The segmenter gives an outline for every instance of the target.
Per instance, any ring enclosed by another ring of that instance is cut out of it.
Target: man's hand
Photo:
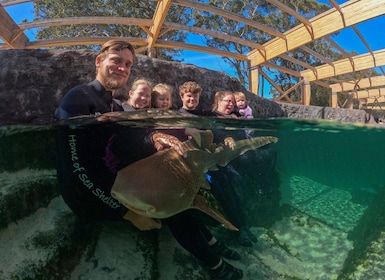
[[[160,221],[154,219],[141,216],[132,211],[128,211],[123,217],[125,220],[129,220],[133,225],[139,229],[139,230],[144,231],[155,229],[160,229],[162,225]]]
[[[167,134],[158,132],[155,132],[152,136],[152,140],[154,144],[155,149],[158,151],[164,150],[162,149],[172,147],[179,155],[184,156],[185,152],[186,152],[184,148],[183,147],[182,143],[179,139],[172,135]]]

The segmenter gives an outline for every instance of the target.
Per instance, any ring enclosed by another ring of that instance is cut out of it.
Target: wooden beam
[[[365,46],[367,48],[368,52],[372,52],[372,50],[368,43],[367,42],[364,37],[355,25],[353,25],[352,28],[360,39]]]
[[[61,26],[77,24],[79,25],[84,24],[111,24],[134,25],[140,26],[142,27],[147,26],[149,27],[153,25],[153,20],[151,19],[130,18],[122,17],[114,17],[92,16],[87,16],[83,17],[79,17],[73,18],[71,17],[55,19],[36,21],[25,23],[18,24],[22,31],[23,30],[35,28],[39,28],[51,26]],[[172,29],[183,30],[187,32],[192,32],[197,34],[201,34],[229,41],[256,49],[263,49],[262,45],[233,36],[197,27],[193,27],[175,23],[169,22],[165,22],[163,26],[166,28]],[[150,31],[148,30],[145,32],[150,33]]]
[[[331,88],[330,87],[330,85],[321,81],[313,81],[314,84],[317,84],[327,89]]]
[[[259,68],[253,68],[255,69],[248,68],[251,69],[250,72],[249,76],[250,78],[249,83],[250,91],[255,94],[258,95],[259,95]]]
[[[343,12],[340,7],[338,3],[337,2],[333,0],[329,0],[329,1],[338,12],[339,10],[339,12],[342,16]]]
[[[300,86],[304,83],[304,80],[301,80],[301,81],[294,85],[289,89],[285,91],[283,95],[280,95],[277,99],[276,97],[275,101],[278,101],[285,97],[291,92]]]
[[[284,54],[280,55],[281,58],[289,61],[295,64],[302,66],[303,68],[310,69],[314,70],[314,67],[309,65],[302,61],[294,58],[286,54]]]
[[[293,102],[286,94],[285,96],[285,93],[271,78],[265,73],[261,71],[262,76],[279,92],[280,96],[284,95],[285,99],[288,99],[286,100],[290,103],[294,103]]]
[[[330,107],[335,108],[337,108],[338,104],[338,97],[337,92],[331,92],[330,97],[329,103]]]
[[[379,88],[377,89],[372,89],[359,91],[351,92],[350,93],[351,96],[356,99],[364,98],[375,97],[385,96],[385,88]]]
[[[276,30],[265,25],[263,25],[253,20],[251,20],[238,14],[226,11],[226,10],[215,7],[211,5],[204,4],[189,0],[173,0],[173,3],[181,6],[185,6],[191,8],[204,11],[211,13],[230,19],[240,22],[257,29],[265,32],[268,34],[278,37],[282,38],[286,37],[280,32],[276,31]]]
[[[367,103],[381,102],[385,102],[385,96],[381,96],[377,97],[373,97],[363,98],[365,99]]]
[[[332,66],[333,66],[333,62],[328,59],[320,54],[316,52],[310,48],[306,46],[302,46],[299,48],[306,52],[312,55],[316,58]]]
[[[310,21],[306,18],[297,13],[296,11],[287,6],[281,2],[276,0],[265,0],[268,2],[279,8],[282,11],[294,17],[298,20],[304,24],[309,26],[311,25]]]
[[[114,24],[131,25],[144,26],[148,26],[148,27],[153,25],[153,20],[149,19],[132,18],[122,17],[88,16],[82,17],[72,17],[60,18],[45,20],[40,20],[31,22],[21,23],[19,25],[20,29],[23,30],[35,28],[39,28],[53,26],[77,25],[86,24],[93,24],[91,25],[100,24]]]
[[[207,47],[198,45],[188,44],[180,42],[161,40],[157,40],[155,47],[170,48],[188,50],[207,53],[232,58],[243,61],[248,61],[247,57],[244,55],[238,53],[234,53],[227,51],[220,50],[216,48]]]
[[[280,66],[277,65],[272,63],[263,63],[262,66],[263,66],[277,70],[284,73],[289,74],[296,77],[301,78],[301,76],[299,72],[293,70]],[[254,69],[256,67],[254,67],[250,69]]]
[[[140,46],[147,45],[147,39],[145,38],[120,37],[71,37],[65,38],[46,40],[31,41],[25,48],[27,49],[46,48],[54,47],[59,46],[66,46],[89,45],[94,45],[98,44],[99,45],[105,43],[106,41],[114,39],[119,40],[124,40],[130,43],[135,46]]]
[[[311,86],[309,82],[305,80],[302,89],[302,104],[307,106],[310,105],[311,93]]]
[[[217,32],[199,27],[189,26],[171,22],[165,22],[163,26],[172,29],[180,30],[198,34],[201,34],[209,36],[227,41],[234,42],[234,43],[250,47],[251,48],[257,49],[264,50],[263,46],[252,41],[246,40],[243,39],[235,36],[228,35],[224,33],[220,32]]]
[[[258,50],[253,50],[247,55],[251,62],[252,67],[263,63],[282,54],[330,34],[334,33],[347,27],[367,20],[385,14],[385,0],[364,0],[358,1],[352,0],[341,5],[342,15],[334,8],[311,19],[310,20],[314,33],[313,31],[314,36],[310,35],[305,25],[301,24],[284,33],[285,39],[277,37],[265,43],[266,52],[263,56]]]
[[[357,89],[363,89],[373,87],[378,87],[385,86],[385,76],[373,76],[375,77],[365,78],[366,79],[348,81],[334,84],[331,84],[330,87],[334,92],[338,92],[349,91]]]
[[[156,40],[157,40],[164,22],[165,18],[172,3],[172,1],[170,0],[159,0],[155,11],[153,16],[153,20],[154,24],[150,27],[150,33],[148,37],[148,43],[150,48],[154,47]]]
[[[20,4],[30,2],[35,2],[32,0],[2,0],[1,2],[0,0],[0,5],[2,5],[4,7]]]
[[[28,37],[26,36],[14,21],[5,10],[3,6],[0,5],[0,39],[3,40],[7,48],[20,49],[26,48],[25,47],[29,41]]]
[[[301,71],[301,76],[307,81],[312,81],[322,79],[353,72],[367,69],[385,65],[385,49],[371,53],[360,55],[349,58],[347,58],[334,62],[334,67],[325,64],[315,67],[315,71],[313,70],[307,70]]]

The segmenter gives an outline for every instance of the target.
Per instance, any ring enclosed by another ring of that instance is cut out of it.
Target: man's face
[[[131,72],[131,68],[133,64],[134,59],[131,51],[127,49],[121,50],[109,50],[104,60],[103,61],[100,55],[96,57],[95,64],[97,68],[97,74],[96,78],[104,86],[106,90],[115,90],[122,87],[126,84]]]
[[[199,93],[195,93],[187,92],[181,98],[183,104],[183,108],[189,110],[195,110],[199,103],[200,94]]]

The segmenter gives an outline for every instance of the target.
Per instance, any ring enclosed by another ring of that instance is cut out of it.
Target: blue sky
[[[183,63],[193,64],[197,66],[225,72],[232,76],[235,76],[233,69],[223,62],[221,57],[211,54],[188,51],[183,51],[183,55],[177,59],[183,59]],[[385,18],[383,15],[382,17],[358,24],[357,27],[364,36],[373,51],[385,48],[384,44],[385,32]],[[333,37],[336,42],[347,51],[354,51],[360,54],[369,52],[359,39],[352,29],[348,28],[348,29],[341,31],[338,35]],[[24,20],[31,21],[33,20],[33,3],[29,2],[11,6],[5,8],[17,24],[20,23]],[[26,30],[25,33],[32,41],[35,34],[33,30]],[[331,6],[328,0],[319,0],[317,1]],[[336,3],[341,4],[348,1],[337,0]],[[269,86],[267,82],[265,86]],[[263,91],[266,92],[267,88]]]

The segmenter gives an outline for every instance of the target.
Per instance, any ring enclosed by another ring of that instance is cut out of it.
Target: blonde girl
[[[170,109],[171,109],[172,105],[172,94],[173,90],[171,86],[170,86],[166,84],[160,83],[156,85],[155,85],[152,91],[151,96],[151,108]]]
[[[242,118],[253,118],[253,115],[251,107],[248,105],[248,101],[244,93],[242,92],[235,92],[234,95],[236,103],[236,107],[238,110],[238,111]]]

